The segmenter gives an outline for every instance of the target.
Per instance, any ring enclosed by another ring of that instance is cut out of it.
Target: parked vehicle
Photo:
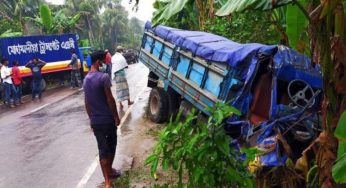
[[[131,64],[138,63],[138,56],[139,52],[136,50],[131,49],[127,49],[123,54],[123,55],[125,58],[128,64]]]
[[[310,59],[303,55],[284,46],[256,44],[240,44],[219,36],[208,33],[196,31],[187,31],[161,26],[152,28],[150,23],[146,23],[145,32],[143,36],[140,54],[140,59],[150,70],[148,81],[148,86],[152,88],[149,99],[149,116],[152,121],[159,123],[167,121],[170,116],[175,114],[179,108],[187,112],[191,107],[202,111],[208,116],[208,112],[204,109],[214,106],[218,102],[233,106],[241,111],[242,116],[231,116],[226,121],[225,130],[236,142],[229,145],[237,146],[242,145],[257,146],[265,150],[266,154],[261,156],[261,166],[278,166],[283,165],[288,157],[294,160],[299,158],[304,148],[319,134],[321,125],[320,114],[322,81],[321,70],[318,65],[312,65]],[[277,135],[282,135],[290,146],[294,148],[293,153],[287,153],[281,145]],[[164,83],[161,88],[158,83]]]
[[[26,90],[30,90],[31,76],[32,74],[29,68],[25,68],[25,64],[29,61],[36,57],[48,63],[42,70],[42,73],[44,78],[42,86],[45,87],[47,81],[49,82],[67,80],[69,80],[70,73],[69,70],[71,69],[68,65],[71,59],[71,49],[78,49],[78,46],[75,34],[64,34],[62,35],[50,35],[26,36],[16,37],[0,38],[1,57],[5,57],[9,59],[10,64],[9,66],[11,67],[14,60],[18,61],[20,65],[19,69],[24,80],[26,84],[24,87]],[[79,54],[79,49],[75,51]],[[80,54],[77,55],[81,58]]]

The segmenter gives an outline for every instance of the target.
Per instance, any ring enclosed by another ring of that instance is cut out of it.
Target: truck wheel
[[[46,89],[46,83],[45,79],[42,79],[41,86],[42,91],[45,91]]]
[[[149,98],[149,117],[153,122],[158,123],[162,123],[167,121],[168,120],[169,106],[169,98],[167,93],[161,88],[156,87],[152,89]]]
[[[167,92],[169,101],[169,119],[172,115],[174,120],[174,118],[175,118],[179,111],[180,103],[181,99],[180,101],[180,95],[176,91],[169,87]]]

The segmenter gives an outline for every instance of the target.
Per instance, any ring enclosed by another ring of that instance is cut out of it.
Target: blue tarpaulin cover
[[[193,54],[208,61],[223,62],[241,71],[240,78],[244,81],[248,81],[253,75],[258,60],[259,54],[270,56],[274,58],[274,65],[278,78],[289,81],[295,78],[296,79],[300,78],[317,88],[322,88],[322,80],[320,66],[311,67],[311,62],[309,58],[289,48],[278,45],[267,45],[255,43],[241,44],[230,40],[226,38],[209,33],[198,31],[189,31],[163,26],[152,27],[151,23],[147,22],[145,26],[146,29],[152,31],[154,34],[184,50],[189,51]]]

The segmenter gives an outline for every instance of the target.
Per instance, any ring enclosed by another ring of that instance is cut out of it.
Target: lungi
[[[126,78],[125,70],[123,69],[114,73],[115,79],[114,77],[116,84],[116,91],[117,101],[119,102],[130,99],[129,98],[129,91],[128,84]]]

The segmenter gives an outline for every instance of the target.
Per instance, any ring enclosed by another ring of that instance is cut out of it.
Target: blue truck
[[[153,27],[149,21],[145,26],[139,58],[150,70],[148,77],[148,86],[152,88],[149,98],[148,111],[150,119],[157,123],[165,122],[180,109],[187,112],[191,108],[195,108],[209,115],[205,108],[214,106],[218,102],[235,107],[241,111],[242,116],[231,116],[225,120],[225,131],[237,145],[247,145],[261,147],[267,154],[261,156],[261,164],[265,166],[276,166],[283,165],[289,156],[295,161],[300,157],[302,152],[312,140],[318,136],[321,125],[320,116],[322,81],[322,76],[320,67],[311,63],[309,58],[285,46],[279,45],[267,45],[254,43],[248,44],[242,44],[231,41],[223,37],[199,31],[188,31],[162,26]],[[278,134],[283,134],[290,146],[294,147],[294,152],[288,155],[281,146],[277,138]],[[268,145],[273,146],[268,152]]]
[[[78,46],[76,34],[63,34],[61,35],[44,35],[28,36],[10,37],[0,38],[0,56],[9,59],[9,67],[12,67],[12,62],[16,60],[20,65],[19,70],[20,68],[21,75],[25,81],[26,85],[23,87],[27,90],[30,90],[31,72],[29,68],[25,68],[26,63],[36,57],[48,63],[42,70],[42,74],[44,75],[43,86],[45,87],[46,81],[63,80],[67,80],[70,74],[69,71],[71,69],[68,65],[71,59],[71,50],[75,49],[79,57],[82,57],[80,50],[78,50]],[[88,70],[86,65],[81,66],[81,72]]]

